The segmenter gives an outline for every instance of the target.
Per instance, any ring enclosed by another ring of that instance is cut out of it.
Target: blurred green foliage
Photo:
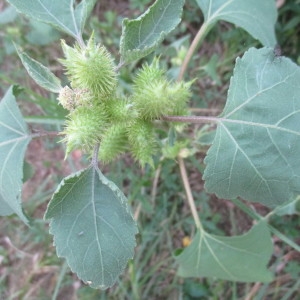
[[[139,212],[139,221],[140,233],[135,257],[116,286],[106,291],[94,290],[80,283],[74,288],[74,276],[67,270],[58,288],[70,287],[74,289],[79,300],[108,299],[244,299],[251,289],[251,284],[235,284],[219,280],[205,279],[183,279],[176,276],[176,266],[170,254],[177,248],[182,247],[182,239],[186,236],[192,237],[194,225],[189,211],[184,201],[183,189],[176,161],[168,160],[156,161],[159,174],[147,168],[142,172],[132,167],[132,161],[128,158],[117,161],[105,169],[106,175],[119,186],[123,186],[134,211]],[[12,40],[23,47],[38,61],[53,68],[57,73],[61,74],[61,67],[55,58],[62,57],[59,38],[67,38],[46,25],[28,20],[15,12],[13,8],[7,7],[0,14],[0,64],[4,66],[0,76],[2,94],[10,84],[18,84],[24,88],[19,98],[22,109],[29,120],[36,120],[36,124],[48,130],[61,128],[66,112],[58,105],[54,96],[40,91],[28,78],[15,53]],[[12,257],[12,251],[22,259],[25,252],[39,254],[37,268],[48,266],[62,266],[62,261],[55,255],[51,237],[41,216],[50,197],[62,176],[53,173],[42,185],[38,186],[32,196],[26,201],[25,209],[30,216],[38,215],[29,231],[15,216],[0,220],[0,254],[1,260],[0,299],[21,299],[28,291],[30,285],[35,283],[34,276],[29,278],[21,285],[15,295],[8,295],[8,285],[11,272],[18,272],[19,265]],[[193,87],[192,107],[221,110],[225,102],[227,90],[235,59],[251,46],[259,47],[259,43],[242,30],[222,21],[209,35],[201,48],[196,52],[188,72],[189,78],[198,78]],[[169,78],[176,78],[185,54],[203,19],[202,15],[195,1],[187,1],[183,16],[183,21],[155,53],[160,55],[161,63],[168,69]],[[220,235],[235,228],[244,228],[249,220],[240,211],[229,208],[226,202],[218,201],[201,190],[197,185],[194,194],[197,206],[201,207],[201,219],[207,231]],[[280,10],[276,29],[278,40],[285,54],[300,64],[300,0],[287,0]],[[101,41],[118,58],[118,48],[121,29],[122,17],[112,3],[112,10],[101,11],[101,16],[92,15],[86,28],[86,37],[94,30],[96,40]],[[282,273],[290,278],[288,282],[275,288],[271,285],[264,285],[255,299],[296,299],[295,293],[299,284],[299,259],[287,261]],[[272,225],[293,240],[299,239],[299,216],[272,217]],[[203,171],[202,152],[206,150],[210,140],[201,144],[199,135],[199,145],[187,145],[198,149],[197,157],[188,157],[187,162],[192,175]],[[122,89],[120,93],[128,93],[136,65],[143,63],[137,62],[121,70],[120,79]],[[146,0],[140,1],[130,0],[128,6],[135,16],[153,1]],[[271,263],[274,270],[282,261],[280,257],[292,251],[287,245],[279,244],[280,255],[274,256]],[[17,249],[24,249],[24,253],[17,251],[5,242],[5,237],[10,237]],[[44,144],[49,149],[57,148],[56,140],[48,140]],[[45,291],[41,290],[38,299],[52,299]],[[74,160],[68,159],[68,168],[76,170]],[[26,179],[32,176],[35,170],[26,165],[28,175]],[[55,269],[54,281],[58,282],[59,272]],[[156,187],[153,178],[158,175],[160,179]],[[37,111],[32,109],[29,103],[39,106]],[[60,163],[47,161],[49,167]],[[151,55],[144,60],[151,60]],[[189,129],[186,134],[193,134]],[[82,163],[86,164],[86,157]]]

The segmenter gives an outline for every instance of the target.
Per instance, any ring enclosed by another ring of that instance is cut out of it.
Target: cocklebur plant
[[[65,57],[65,59],[60,59],[60,62],[65,66],[67,75],[70,81],[70,83],[73,89],[79,88],[77,89],[88,90],[94,97],[95,103],[104,101],[110,97],[113,93],[117,82],[114,62],[112,56],[104,46],[95,43],[93,34],[88,41],[86,46],[82,46],[77,43],[72,47],[69,46],[62,40],[62,46]]]
[[[78,43],[72,48],[63,41],[62,46],[65,58],[59,60],[66,69],[66,74],[71,84],[61,89],[58,99],[62,106],[70,111],[64,131],[60,134],[66,135],[63,140],[67,144],[66,155],[77,148],[91,155],[96,144],[101,143],[99,156],[102,161],[107,162],[114,160],[116,156],[130,149],[134,157],[143,166],[147,163],[153,166],[152,157],[155,152],[157,143],[155,135],[154,120],[158,120],[165,115],[179,115],[187,111],[187,102],[190,96],[189,88],[191,83],[184,83],[170,82],[167,78],[165,72],[159,68],[159,62],[156,57],[151,64],[144,64],[133,81],[133,94],[126,99],[119,98],[116,94],[117,75],[111,55],[104,46],[96,44],[92,35],[85,46],[81,47]]]
[[[158,59],[154,59],[151,65],[144,65],[137,75],[133,82],[133,90],[134,92],[132,102],[143,119],[148,120],[153,120],[158,119],[165,115],[184,115],[187,111],[187,102],[190,97],[190,93],[189,89],[191,82],[187,83],[177,82],[170,82],[166,77],[165,71],[159,68],[159,64]]]
[[[30,57],[17,47],[18,54],[29,74],[36,82],[49,91],[57,94],[58,102],[69,111],[63,132],[57,133],[67,145],[67,154],[76,149],[82,149],[91,159],[90,166],[67,177],[60,184],[49,203],[44,218],[50,221],[50,232],[53,236],[58,256],[65,258],[72,271],[93,288],[105,289],[113,285],[133,255],[136,244],[137,225],[133,218],[126,198],[119,188],[102,174],[98,166],[99,159],[108,163],[124,152],[130,152],[142,167],[148,164],[155,167],[152,157],[154,153],[177,160],[191,211],[197,231],[190,246],[175,251],[175,259],[178,265],[178,275],[185,277],[213,277],[227,280],[247,282],[259,281],[267,282],[273,279],[266,266],[272,253],[271,232],[278,233],[267,223],[270,215],[285,211],[286,206],[294,205],[300,190],[299,173],[300,131],[298,119],[300,108],[300,68],[286,57],[274,58],[276,10],[273,0],[234,1],[196,1],[204,16],[204,21],[187,52],[176,81],[168,79],[165,70],[160,68],[158,58],[140,68],[133,78],[132,95],[119,95],[117,91],[119,69],[152,53],[167,35],[180,23],[184,0],[157,1],[139,18],[132,20],[124,19],[120,45],[120,63],[116,64],[112,54],[103,46],[96,43],[92,34],[85,44],[82,33],[86,20],[96,0],[84,0],[76,5],[75,1],[53,1],[50,9],[40,1],[33,1],[30,6],[21,0],[7,0],[27,16],[50,24],[75,38],[75,45],[62,44],[65,57],[60,59],[70,83],[62,88],[60,80],[49,69]],[[191,116],[188,109],[188,101],[191,95],[190,87],[193,80],[186,82],[182,80],[195,50],[219,20],[230,22],[241,27],[261,42],[264,47],[260,49],[250,48],[242,58],[237,58],[224,111],[217,117]],[[215,123],[217,127],[205,160],[206,167],[203,177],[207,191],[234,202],[258,222],[249,232],[241,236],[227,237],[211,235],[203,228],[188,181],[184,161],[185,157],[195,152],[187,150],[188,140],[178,138],[176,133],[172,142],[161,141],[156,127],[159,122],[169,125],[170,132],[175,132],[177,123]],[[0,167],[1,215],[17,213],[24,222],[29,223],[20,202],[23,157],[27,146],[31,139],[42,135],[30,132],[16,104],[13,86],[0,103]],[[265,218],[250,211],[246,205],[239,201],[238,197],[263,204],[273,209]],[[300,247],[281,234],[280,238],[298,251]]]

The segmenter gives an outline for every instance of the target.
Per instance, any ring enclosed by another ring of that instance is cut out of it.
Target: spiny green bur
[[[100,142],[105,129],[107,123],[106,118],[105,112],[101,106],[94,107],[79,107],[70,113],[66,122],[66,126],[62,134],[65,134],[65,138],[61,141],[67,142],[67,148],[66,150],[67,154],[76,149],[80,149],[87,153],[91,153],[95,145]]]
[[[170,82],[167,78],[164,70],[159,69],[158,59],[155,59],[151,65],[144,65],[137,75],[134,81],[134,90],[133,101],[142,118],[146,120],[151,120],[158,119],[162,116],[167,115],[176,115],[184,111],[182,107],[186,108],[186,104],[190,96],[189,88],[192,83],[186,83],[186,84],[175,82]]]
[[[66,59],[61,59],[60,62],[65,66],[67,75],[70,80],[72,88],[87,89],[93,94],[99,98],[104,99],[112,94],[116,86],[117,81],[114,62],[110,54],[104,46],[100,46],[95,44],[93,36],[89,40],[85,49],[82,49],[77,43],[73,48],[68,46],[63,40],[62,42],[62,46]]]
[[[154,167],[152,156],[157,150],[157,141],[155,135],[153,124],[150,122],[142,120],[137,120],[132,123],[128,129],[128,137],[131,149],[132,154],[135,159],[140,162],[141,166],[144,166],[147,162],[150,166]]]
[[[119,122],[125,122],[130,121],[138,117],[138,113],[136,109],[130,99],[116,98],[112,98],[114,99],[111,99],[105,103],[105,108],[112,122],[116,121]]]
[[[118,123],[114,124],[106,130],[105,134],[101,142],[101,146],[99,152],[99,159],[106,163],[111,161],[121,154],[128,150],[128,143],[127,132],[126,128],[123,123]]]
[[[58,99],[63,107],[70,111],[63,134],[65,135],[64,141],[67,145],[66,155],[75,149],[80,149],[91,155],[95,145],[100,142],[99,159],[106,163],[112,161],[119,155],[129,150],[142,167],[146,164],[153,166],[152,156],[158,148],[158,140],[154,125],[154,121],[165,115],[174,115],[187,114],[187,102],[190,96],[189,90],[191,83],[171,82],[166,76],[166,71],[159,68],[159,62],[156,57],[151,64],[145,64],[138,72],[133,82],[133,94],[127,98],[116,96],[117,76],[113,59],[105,47],[96,45],[92,36],[84,48],[77,44],[72,48],[62,41],[62,46],[65,58],[60,60],[66,69],[66,73],[71,85],[63,88],[60,93]]]

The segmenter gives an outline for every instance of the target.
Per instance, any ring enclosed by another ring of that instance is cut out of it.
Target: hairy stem
[[[193,217],[197,228],[201,230],[203,230],[202,226],[197,210],[194,199],[192,193],[187,174],[184,161],[182,157],[179,156],[178,159],[179,166],[182,180],[185,190],[187,198]]]
[[[216,117],[198,116],[164,116],[163,115],[162,120],[171,122],[175,122],[192,123],[196,124],[205,123],[215,123],[220,121],[220,119]]]
[[[98,156],[100,144],[98,143],[99,144],[95,145],[93,154],[92,161],[91,163],[95,170],[96,168],[98,171],[98,161],[99,163]]]
[[[50,132],[49,130],[49,132],[45,131],[39,131],[41,132],[32,133],[31,136],[33,138],[48,137],[55,137],[59,135],[59,132],[55,131]]]

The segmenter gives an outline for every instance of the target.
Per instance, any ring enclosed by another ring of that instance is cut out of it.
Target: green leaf
[[[274,0],[253,0],[249,1],[231,0],[226,1],[222,0],[196,0],[204,15],[205,21],[209,27],[218,21],[223,20],[234,24],[242,28],[255,38],[259,40],[264,46],[269,46],[273,47],[276,43],[276,39],[274,27],[277,19],[277,12]]]
[[[181,21],[181,17],[184,0],[157,0],[145,13],[136,19],[132,20],[126,19],[123,20],[122,33],[120,44],[121,60],[126,63],[142,58],[150,53],[164,40],[165,36],[171,32],[179,23]]]
[[[293,215],[295,214],[300,215],[300,197],[295,198],[293,201],[281,206],[277,207],[274,211],[275,214],[280,216],[289,215]]]
[[[52,92],[57,93],[62,89],[59,78],[58,78],[46,67],[42,65],[42,64],[28,56],[25,52],[21,51],[16,45],[17,52],[23,64],[31,78],[39,85],[45,89]]]
[[[26,39],[30,44],[37,45],[47,45],[53,42],[58,40],[61,37],[60,32],[57,31],[54,27],[42,22],[33,20],[30,20],[29,24],[30,28],[28,33],[26,35]]]
[[[26,223],[28,223],[28,218],[23,214],[21,203],[21,195],[23,171],[23,164],[25,152],[28,144],[31,139],[27,126],[16,103],[13,93],[13,86],[7,92],[0,103],[0,216],[7,216],[15,213]]]
[[[135,244],[135,235],[137,232],[137,227],[128,207],[127,200],[123,194],[116,185],[103,176],[102,172],[91,167],[71,175],[63,180],[49,203],[45,218],[52,219],[50,225],[50,231],[54,236],[54,243],[56,246],[58,256],[65,257],[73,272],[76,272],[79,278],[94,288],[106,289],[114,284],[118,277],[124,270],[129,259],[133,257]]]
[[[35,172],[35,168],[29,163],[25,160],[23,166],[23,183],[30,179],[34,174]]]
[[[4,9],[4,10],[0,12],[0,23],[1,25],[6,24],[12,22],[16,19],[17,15],[17,13],[14,7],[9,6]]]
[[[241,236],[226,237],[211,235],[202,230],[198,231],[191,244],[180,253],[175,259],[179,264],[178,275],[185,277],[213,277],[226,280],[244,282],[268,282],[272,280],[271,272],[266,269],[266,265],[271,257],[273,247],[270,235],[266,223],[262,221],[254,226],[249,232]]]
[[[300,100],[300,68],[286,57],[275,57],[272,49],[266,48],[259,49],[251,48],[241,59],[237,59],[233,77],[231,79],[227,102],[223,112],[218,120],[218,125],[215,138],[205,160],[207,166],[204,173],[205,187],[208,192],[216,193],[221,198],[232,199],[239,196],[244,199],[261,203],[270,207],[275,207],[293,199],[295,194],[300,193]]]
[[[81,40],[82,33],[86,20],[92,9],[94,5],[97,0],[83,0],[75,7],[75,0],[50,0],[52,1],[44,0],[7,0],[10,4],[14,6],[19,12],[24,14],[31,18],[47,23],[68,34],[72,36],[78,40]]]

